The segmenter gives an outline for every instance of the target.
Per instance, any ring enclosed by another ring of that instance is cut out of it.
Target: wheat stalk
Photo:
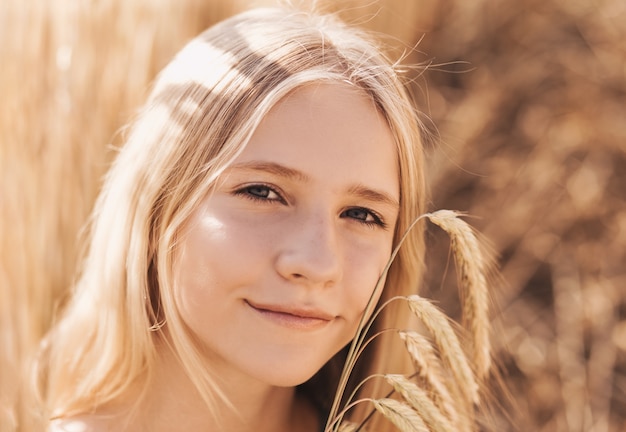
[[[372,400],[372,403],[376,409],[394,424],[401,432],[430,432],[428,428],[422,419],[416,411],[408,405],[402,402],[393,399],[383,398],[384,399]]]
[[[488,294],[486,278],[486,263],[477,239],[471,227],[464,221],[458,217],[459,213],[449,210],[440,210],[426,215],[430,221],[446,231],[450,237],[451,244],[461,284],[464,288],[465,301],[463,306],[464,314],[464,320],[469,328],[473,342],[473,360],[477,375],[481,378],[487,375],[491,365],[489,330],[488,303]]]
[[[453,431],[452,424],[444,415],[429,396],[426,391],[415,384],[402,375],[396,374],[389,374],[384,377],[404,399],[417,413],[432,432],[449,432]]]
[[[443,380],[444,375],[442,370],[440,361],[435,353],[431,344],[425,337],[414,331],[400,331],[398,334],[405,344],[405,346],[412,359],[418,375],[424,387],[431,392],[431,397],[435,403],[442,411],[452,423],[457,423],[457,416],[452,397]]]
[[[476,238],[469,225],[457,217],[457,212],[441,210],[420,216],[409,227],[396,246],[372,294],[349,351],[325,430],[350,431],[350,427],[342,419],[347,409],[337,412],[347,381],[356,361],[365,345],[365,336],[381,309],[397,298],[406,300],[411,311],[431,333],[441,358],[436,355],[430,342],[416,332],[400,330],[399,334],[412,358],[424,388],[419,387],[401,375],[386,375],[388,381],[414,408],[404,403],[388,398],[372,400],[374,407],[402,431],[429,431],[438,432],[470,429],[471,417],[471,404],[479,404],[479,388],[474,372],[448,317],[431,303],[417,295],[393,298],[374,311],[373,299],[382,286],[382,282],[408,232],[422,217],[426,217],[449,233],[464,295],[464,321],[470,329],[474,346],[473,356],[474,366],[481,379],[486,375],[490,367],[490,345],[488,329],[488,308],[485,263]],[[442,369],[442,361],[450,371],[453,387],[446,386]],[[464,412],[459,415],[457,407]]]
[[[357,432],[359,426],[351,422],[345,421],[341,423],[337,432]]]
[[[425,215],[420,215],[411,223],[402,236],[393,250],[390,257],[381,274],[369,299],[357,328],[354,338],[349,348],[348,353],[340,378],[336,393],[330,411],[325,430],[329,430],[331,424],[335,422],[341,423],[342,418],[338,415],[339,409],[339,405],[346,388],[349,377],[358,357],[360,347],[363,345],[367,332],[371,327],[373,321],[381,310],[375,311],[375,300],[379,291],[383,288],[385,278],[401,246],[410,232]]]
[[[479,388],[465,354],[461,348],[460,342],[449,321],[447,316],[434,306],[431,302],[416,295],[407,297],[408,304],[410,309],[420,320],[433,336],[443,360],[450,368],[455,380],[457,381],[458,387],[467,399],[473,403],[478,404],[479,400],[478,392]]]

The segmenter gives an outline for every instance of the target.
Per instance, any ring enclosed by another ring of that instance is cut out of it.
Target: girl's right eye
[[[271,187],[267,185],[259,184],[255,184],[246,186],[235,191],[235,195],[236,194],[255,201],[277,201],[283,203],[285,202],[278,192]]]

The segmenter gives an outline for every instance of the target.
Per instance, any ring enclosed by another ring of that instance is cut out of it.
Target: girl
[[[395,69],[369,37],[333,18],[284,9],[258,9],[241,14],[216,25],[190,42],[160,74],[150,95],[107,177],[94,211],[87,254],[70,303],[46,341],[40,367],[43,410],[52,430],[114,431],[322,431],[349,343],[380,277],[386,282],[377,302],[416,291],[421,275],[424,249],[421,223],[411,230],[388,272],[383,271],[400,236],[424,209],[425,191],[419,123]],[[351,374],[353,384],[378,371],[408,373],[409,359],[397,336],[376,338]],[[406,307],[385,307],[372,330],[407,325]],[[386,420],[373,418],[366,425],[370,431],[394,430]],[[388,391],[371,384],[361,391],[367,397],[380,396]],[[370,410],[353,410],[351,420],[361,422]]]

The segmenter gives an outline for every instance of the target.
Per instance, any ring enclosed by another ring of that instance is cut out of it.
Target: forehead
[[[332,179],[338,182],[368,182],[384,188],[392,195],[398,197],[398,162],[397,151],[393,135],[383,115],[379,112],[371,98],[362,90],[348,83],[334,82],[325,82],[306,85],[295,90],[275,105],[261,122],[246,147],[235,162],[262,161],[282,164],[311,176]]]

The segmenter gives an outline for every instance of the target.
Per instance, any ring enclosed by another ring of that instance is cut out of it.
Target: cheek
[[[193,321],[202,320],[202,324],[208,325],[214,314],[208,312],[215,304],[220,302],[221,288],[226,275],[236,275],[238,266],[234,260],[228,258],[233,255],[227,251],[237,239],[229,238],[229,234],[222,223],[218,219],[207,217],[194,219],[188,228],[181,234],[178,247],[175,254],[173,266],[174,274],[174,292],[176,304],[184,320],[189,324]]]
[[[383,244],[373,245],[357,248],[346,257],[345,285],[345,297],[344,302],[349,314],[350,320],[358,322],[372,295],[382,272],[389,259],[390,251],[390,247],[385,243]],[[380,283],[375,297],[372,301],[376,304],[381,296],[385,280],[383,279]]]
[[[219,317],[229,299],[236,297],[239,288],[250,285],[261,276],[268,265],[267,252],[272,240],[271,233],[259,232],[252,223],[247,224],[210,212],[203,212],[196,216],[181,236],[174,263],[175,299],[178,309],[188,325],[195,320],[197,324],[208,325]]]
[[[216,276],[211,270],[212,266],[208,263],[206,254],[200,254],[193,238],[187,236],[176,252],[173,265],[174,287],[174,300],[179,313],[185,323],[193,329],[201,325],[211,325],[210,321],[213,314],[207,313],[202,317],[201,310],[205,311],[212,305],[215,294],[213,289],[216,285]]]

